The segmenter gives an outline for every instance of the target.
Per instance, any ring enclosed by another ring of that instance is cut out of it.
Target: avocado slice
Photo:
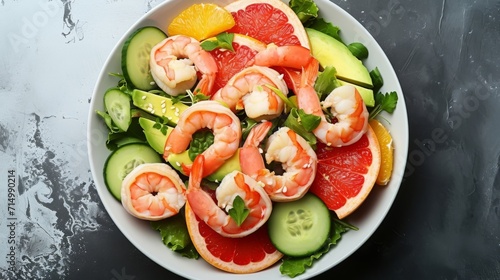
[[[149,92],[136,89],[132,90],[132,100],[134,105],[143,110],[149,113],[158,117],[161,117],[168,121],[168,123],[175,126],[179,119],[179,115],[189,107],[182,103],[178,102],[174,104],[172,99]]]
[[[373,91],[372,89],[368,89],[342,80],[338,80],[341,85],[349,85],[353,86],[357,89],[361,96],[364,102],[367,107],[372,107],[375,105],[375,101]]]
[[[155,121],[143,117],[139,117],[139,124],[142,128],[144,132],[147,141],[150,146],[158,153],[163,155],[165,143],[168,136],[174,128],[168,126],[165,136],[159,129],[152,127],[155,125]]]
[[[324,33],[310,28],[305,28],[309,38],[312,54],[319,62],[322,67],[332,66],[336,68],[337,73],[336,75],[339,80],[343,80],[369,89],[373,88],[372,81],[369,72],[360,60],[355,57],[343,43]]]
[[[235,170],[241,171],[241,168],[239,160],[239,148],[236,153],[230,158],[220,167],[216,171],[210,175],[206,177],[206,179],[215,182],[220,182],[226,175]],[[170,154],[168,157],[168,161],[173,168],[184,174],[183,166],[187,165],[191,165],[193,163],[189,157],[187,150],[182,153],[178,154]]]

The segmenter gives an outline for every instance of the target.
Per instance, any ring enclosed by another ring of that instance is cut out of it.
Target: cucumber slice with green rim
[[[298,257],[310,255],[322,247],[328,239],[331,225],[331,221],[330,212],[321,199],[311,193],[307,193],[304,197],[296,201],[275,203],[273,206],[273,210],[268,222],[268,228],[270,240],[279,251],[288,256]]]
[[[114,123],[119,129],[123,131],[127,131],[130,125],[131,121],[130,107],[131,101],[131,97],[127,94],[116,88],[111,88],[106,91],[104,95],[104,102],[106,110]]]
[[[167,37],[167,35],[163,31],[156,27],[152,26],[146,26],[139,29],[132,33],[124,44],[122,50],[121,66],[124,78],[127,82],[129,87],[144,90],[150,90],[156,88],[156,86],[150,72],[150,53],[152,48]]]
[[[121,189],[123,180],[128,173],[129,173],[137,166],[144,163],[159,163],[163,162],[161,156],[152,148],[148,145],[143,143],[132,143],[121,146],[107,157],[104,167],[104,180],[107,187],[110,192],[117,200],[121,201]]]

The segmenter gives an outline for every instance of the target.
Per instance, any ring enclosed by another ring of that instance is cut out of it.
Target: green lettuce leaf
[[[317,30],[330,36],[343,43],[344,43],[340,35],[340,28],[336,26],[331,23],[326,21],[322,18],[316,18],[309,23],[307,27],[310,28]]]
[[[336,72],[337,74],[335,67],[331,66],[327,66],[324,70],[325,71],[320,72],[315,83],[314,88],[317,93],[319,96],[320,100],[324,100],[334,89],[341,86],[340,82],[338,81],[336,77]]]
[[[313,1],[309,0],[291,0],[289,3],[290,8],[294,11],[303,24],[312,19],[313,19],[317,18],[318,14],[318,10],[319,10],[317,6]]]
[[[164,220],[156,221],[152,221],[151,225],[153,229],[159,231],[163,242],[167,247],[173,251],[178,253],[185,257],[192,259],[198,259],[199,255],[191,241],[187,228],[185,220],[183,215],[180,213]]]

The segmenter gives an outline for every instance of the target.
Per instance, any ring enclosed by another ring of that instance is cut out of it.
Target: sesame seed
[[[287,191],[287,187],[285,186],[284,188],[283,186],[282,193],[286,193]]]
[[[165,103],[161,103],[161,108],[166,108],[166,104]]]
[[[146,98],[146,96],[144,95],[140,98],[143,100],[147,99]]]
[[[164,107],[162,110],[163,115],[164,114],[166,113],[166,109]]]
[[[179,116],[179,113],[178,112],[174,112],[175,117],[176,116]]]
[[[155,110],[153,108],[151,111],[151,114],[154,114],[155,112]]]
[[[171,106],[170,109],[175,109],[175,106]]]
[[[166,117],[170,120],[172,120],[172,117],[170,116]]]
[[[179,162],[176,162],[176,164],[179,168],[181,166]]]
[[[264,152],[260,147],[259,149],[259,153],[263,153]]]
[[[153,80],[151,83],[150,81],[150,85],[154,85],[155,83]]]

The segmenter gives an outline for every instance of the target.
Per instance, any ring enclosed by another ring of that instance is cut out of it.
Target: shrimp
[[[277,66],[293,68],[294,69],[300,69],[310,64],[314,59],[312,55],[310,50],[302,46],[297,45],[283,46],[278,46],[274,44],[269,44],[266,49],[261,51],[257,53],[253,59],[249,61],[249,65],[255,65],[271,67]]]
[[[199,91],[207,95],[211,95],[216,75],[218,68],[215,60],[210,53],[202,49],[199,41],[193,38],[182,35],[176,35],[165,39],[152,48],[150,58],[150,63],[151,75],[158,86],[167,93],[174,96],[178,95],[193,87],[197,80],[197,71],[201,71],[202,77],[195,89],[195,93]]]
[[[263,122],[252,129],[240,152],[240,164],[243,172],[260,182],[260,183],[273,201],[291,201],[301,198],[308,190],[314,180],[317,166],[317,158],[316,154],[307,141],[290,129],[286,127],[281,128],[270,136],[266,144],[266,151],[265,158],[267,163],[276,162],[281,162],[285,173],[278,175],[267,169],[259,150],[260,143],[265,137],[272,125],[270,122]]]
[[[185,186],[178,174],[169,166],[163,163],[145,163],[137,166],[125,177],[122,183],[121,196],[122,206],[132,215],[141,219],[154,221],[170,217],[178,213],[185,203]]]
[[[228,159],[236,152],[239,146],[241,138],[241,130],[240,121],[236,115],[229,109],[216,101],[201,101],[191,106],[180,115],[179,120],[176,126],[169,135],[166,141],[163,156],[166,161],[171,153],[176,154],[184,152],[188,147],[192,139],[192,135],[197,131],[204,128],[211,129],[214,135],[214,143],[203,152],[205,159],[205,165],[203,169],[203,177],[207,176],[215,171]],[[190,166],[185,166],[185,172],[190,173]]]
[[[324,121],[314,130],[314,134],[325,143],[335,146],[345,146],[357,142],[368,129],[368,120],[369,114],[365,104],[361,96],[358,91],[354,86],[347,85],[334,89],[322,103],[323,110],[330,108],[330,112],[338,121],[334,124]]]
[[[314,84],[318,75],[319,63],[315,58],[308,60],[304,59],[302,69],[300,76],[295,75],[290,75],[297,98],[298,107],[303,110],[308,114],[312,114],[321,117],[321,121],[318,127],[313,130],[314,135],[322,142],[328,145],[337,147],[349,145],[357,141],[366,132],[368,125],[368,111],[361,96],[355,87],[347,85],[336,88],[331,92],[323,102],[320,102],[319,97],[314,88]],[[330,109],[331,116],[336,119],[336,123],[332,123],[326,120],[323,110]],[[278,57],[273,60],[279,62]],[[301,65],[297,63],[296,67]],[[281,53],[277,51],[274,53]]]
[[[248,117],[257,120],[267,119],[266,120],[274,119],[282,113],[284,107],[284,103],[277,94],[270,89],[268,85],[279,89],[286,97],[288,90],[286,84],[278,72],[268,67],[252,66],[242,70],[231,78],[226,85],[215,93],[212,99],[222,102],[228,106],[233,111],[244,109]]]
[[[210,195],[201,189],[200,185],[205,164],[203,155],[198,155],[194,161],[186,197],[189,204],[195,214],[214,230],[223,236],[230,237],[243,237],[254,232],[262,226],[269,218],[272,211],[272,203],[269,197],[254,179],[238,171],[234,171],[225,176],[216,190],[217,205]],[[245,206],[250,212],[243,222],[239,226],[236,222],[227,212],[233,208],[233,202],[238,195],[244,202]]]

